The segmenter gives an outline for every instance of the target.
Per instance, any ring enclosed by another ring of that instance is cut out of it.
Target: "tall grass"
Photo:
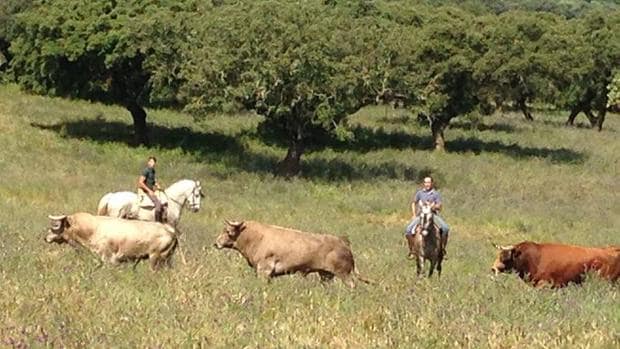
[[[564,114],[537,115],[531,124],[512,114],[458,120],[446,133],[448,153],[432,153],[428,131],[400,109],[368,108],[351,117],[355,141],[337,142],[304,156],[302,177],[288,181],[272,177],[270,169],[287,151],[261,139],[255,131],[258,117],[214,115],[198,123],[185,114],[164,110],[149,110],[154,147],[130,147],[131,133],[130,116],[120,108],[82,102],[25,95],[11,85],[0,87],[0,322],[0,346],[101,347],[394,347],[582,347],[617,348],[620,344],[620,297],[617,287],[593,278],[584,285],[557,290],[534,290],[512,275],[491,276],[489,272],[496,253],[488,242],[511,243],[526,239],[592,245],[620,244],[619,127],[618,115],[609,116],[604,132],[562,126]],[[181,242],[189,263],[184,266],[176,255],[174,268],[153,274],[146,266],[97,268],[90,253],[65,246],[47,245],[43,240],[48,214],[95,210],[98,199],[108,191],[133,190],[140,169],[150,154],[158,156],[158,175],[166,185],[182,178],[201,179],[206,195],[200,213],[183,213]],[[314,277],[286,276],[267,284],[256,278],[241,256],[232,251],[217,251],[211,247],[226,218],[255,220],[312,231],[348,235],[360,270],[379,284],[350,290],[339,282],[323,285]],[[444,216],[453,229],[442,279],[416,279],[414,265],[406,259],[402,231],[409,218],[408,203],[420,177],[430,172],[436,177],[445,200]]]

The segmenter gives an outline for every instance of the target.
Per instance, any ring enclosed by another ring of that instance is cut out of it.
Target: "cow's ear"
[[[514,260],[514,258],[518,258],[520,257],[522,252],[521,251],[521,250],[514,248],[512,248],[511,251],[511,255]]]
[[[65,222],[67,228],[73,226],[75,224],[75,220],[73,216],[71,215],[66,217]]]
[[[233,229],[228,229],[228,233],[230,237],[235,238],[246,228],[245,222],[234,222],[237,223],[229,227]]]

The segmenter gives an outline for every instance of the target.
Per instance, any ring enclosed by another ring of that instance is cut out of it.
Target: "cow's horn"
[[[241,222],[225,220],[225,223],[230,226],[237,227],[241,226],[244,223],[242,222]]]
[[[62,220],[68,216],[65,215],[60,215],[56,216],[52,215],[48,215],[48,218],[51,220]]]
[[[505,246],[498,245],[497,243],[491,242],[491,243],[496,249],[503,250],[510,250],[514,248],[514,246],[513,245]]]

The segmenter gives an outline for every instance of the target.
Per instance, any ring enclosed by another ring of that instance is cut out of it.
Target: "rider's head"
[[[147,166],[151,168],[153,168],[155,165],[157,161],[157,160],[154,156],[150,156],[147,161]]]
[[[423,186],[425,190],[429,190],[433,188],[433,180],[431,176],[425,176],[423,180]]]

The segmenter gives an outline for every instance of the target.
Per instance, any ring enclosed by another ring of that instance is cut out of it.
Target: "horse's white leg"
[[[187,265],[187,261],[185,256],[184,249],[182,247],[183,244],[179,241],[179,243],[177,247],[181,256],[182,263],[185,265]],[[179,239],[180,241],[180,238]]]
[[[420,254],[416,259],[417,275],[420,276],[423,270],[424,264],[424,259]]]

